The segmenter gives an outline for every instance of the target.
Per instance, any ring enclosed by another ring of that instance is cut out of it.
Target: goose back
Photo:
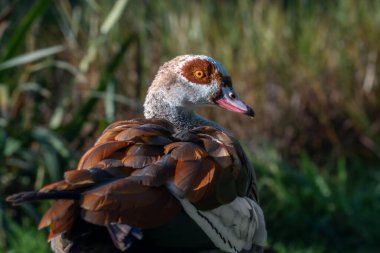
[[[39,192],[56,194],[58,200],[52,206],[45,214],[40,223],[39,228],[50,226],[49,240],[64,232],[70,234],[76,220],[80,217],[89,223],[106,227],[112,224],[126,224],[143,229],[157,228],[167,223],[180,213],[181,205],[178,199],[186,199],[199,210],[210,210],[232,201],[237,197],[251,196],[256,200],[255,178],[240,145],[235,139],[224,132],[209,126],[175,132],[172,124],[167,121],[159,119],[141,119],[117,122],[109,126],[103,133],[92,148],[85,153],[80,161],[76,170],[70,170],[65,173],[64,180],[43,187]],[[79,195],[74,199],[60,199],[59,193],[74,192]],[[111,236],[114,231],[110,230]]]

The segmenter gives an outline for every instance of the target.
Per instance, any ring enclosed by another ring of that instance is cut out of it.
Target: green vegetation
[[[189,53],[210,55],[224,63],[231,73],[237,90],[248,103],[254,105],[258,116],[253,120],[212,108],[205,109],[200,112],[232,129],[243,141],[257,170],[262,203],[267,220],[270,246],[280,253],[301,252],[313,253],[326,252],[379,252],[380,224],[380,88],[379,82],[380,26],[380,2],[347,0],[327,1],[299,1],[293,0],[271,1],[178,1],[174,0],[156,1],[119,0],[115,1],[70,1],[58,0],[14,1],[0,1],[0,252],[49,252],[45,231],[36,232],[38,221],[47,204],[30,204],[15,209],[4,202],[4,197],[18,191],[36,189],[47,183],[60,179],[65,169],[74,168],[79,157],[93,142],[102,129],[112,121],[140,116],[145,92],[159,65],[176,55]]]

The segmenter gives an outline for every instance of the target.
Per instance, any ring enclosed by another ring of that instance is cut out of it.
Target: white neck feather
[[[202,126],[211,126],[223,130],[223,128],[216,123],[212,121],[206,119],[202,117],[193,111],[192,108],[187,108],[183,106],[174,104],[166,100],[167,95],[161,92],[148,92],[144,105],[144,114],[145,118],[158,118],[167,120],[173,124],[177,129],[178,131],[187,129],[191,129],[195,127]]]

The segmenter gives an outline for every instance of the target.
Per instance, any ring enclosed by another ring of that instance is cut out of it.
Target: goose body
[[[35,192],[26,192],[13,195],[7,200],[16,204],[34,200],[51,199],[57,200],[45,214],[40,223],[39,228],[50,226],[49,239],[55,252],[149,252],[153,251],[178,252],[218,249],[226,252],[260,252],[266,240],[266,231],[263,213],[258,203],[255,175],[238,141],[226,130],[217,124],[200,116],[193,111],[194,106],[205,105],[216,105],[236,112],[253,116],[253,110],[238,98],[233,89],[231,79],[223,66],[211,57],[198,55],[182,55],[162,65],[148,91],[144,106],[144,118],[113,123],[103,133],[91,149],[87,151],[81,159],[76,170],[70,170],[65,173],[64,180],[46,186]]]

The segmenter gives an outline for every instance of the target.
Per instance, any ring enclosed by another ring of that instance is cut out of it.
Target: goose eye
[[[195,77],[200,78],[204,77],[204,72],[200,70],[196,71],[195,70],[194,75]]]

